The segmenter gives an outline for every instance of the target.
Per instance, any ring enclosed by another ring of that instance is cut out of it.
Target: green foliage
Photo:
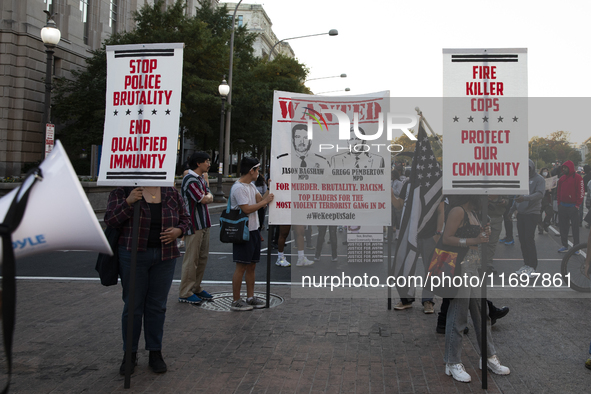
[[[104,126],[106,83],[106,45],[177,42],[184,42],[183,74],[181,102],[181,125],[186,131],[186,136],[193,139],[200,150],[216,149],[219,140],[221,100],[217,88],[228,71],[230,47],[231,23],[226,6],[212,7],[208,1],[200,1],[201,8],[197,9],[195,17],[186,17],[185,12],[185,1],[179,0],[165,9],[163,0],[156,0],[153,5],[146,4],[132,16],[137,26],[134,30],[114,35],[104,42],[102,48],[92,53],[84,70],[73,73],[74,79],[61,79],[55,86],[53,113],[62,124],[58,137],[71,154],[77,155],[85,149],[89,152],[91,144],[101,144]],[[242,138],[255,150],[268,146],[270,141],[273,90],[282,90],[296,92],[308,92],[302,84],[309,70],[295,60],[279,56],[271,62],[253,57],[253,45],[256,35],[248,32],[245,27],[237,27],[235,31],[234,48],[234,76],[232,96],[232,140]]]

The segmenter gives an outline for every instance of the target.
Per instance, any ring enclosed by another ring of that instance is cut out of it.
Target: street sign
[[[47,123],[49,124],[46,124],[45,147],[45,158],[53,150],[55,137],[54,139],[55,131],[55,125],[53,124]]]

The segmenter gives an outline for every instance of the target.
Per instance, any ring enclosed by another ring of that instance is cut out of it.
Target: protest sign
[[[107,46],[107,86],[105,119],[102,154],[98,181],[98,185],[123,186],[173,186],[176,164],[182,77],[183,43],[164,43],[162,44],[147,44]]]
[[[444,108],[443,113],[443,136],[445,147],[443,151],[443,194],[528,194],[527,61],[527,49],[443,49]]]
[[[274,202],[270,205],[269,224],[334,225],[389,225],[391,216],[390,187],[390,154],[401,147],[391,144],[392,120],[388,117],[389,107],[388,92],[357,96],[331,97],[275,91],[274,98],[270,172],[271,190],[275,196]],[[394,130],[397,138],[401,130]]]

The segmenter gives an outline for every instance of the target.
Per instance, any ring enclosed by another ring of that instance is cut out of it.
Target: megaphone
[[[52,151],[40,165],[42,179],[32,185],[23,218],[19,226],[12,234],[12,240],[15,259],[44,252],[63,250],[87,250],[112,255],[111,249],[91,206],[62,145],[58,140]],[[0,199],[0,223],[4,221],[8,210],[19,189],[15,189]],[[0,242],[0,263],[2,258],[2,246]]]

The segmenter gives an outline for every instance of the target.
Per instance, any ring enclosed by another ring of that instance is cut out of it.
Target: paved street
[[[425,315],[417,301],[412,309],[401,311],[388,310],[386,298],[296,298],[288,285],[273,284],[271,292],[283,298],[283,303],[271,309],[248,312],[218,312],[177,302],[178,282],[174,282],[169,297],[163,353],[170,370],[164,375],[154,375],[147,366],[147,352],[142,350],[130,390],[123,390],[123,378],[117,373],[122,356],[120,326],[121,290],[119,286],[103,287],[95,279],[93,254],[62,252],[19,261],[17,321],[14,350],[14,370],[12,392],[27,393],[135,392],[200,393],[374,393],[482,393],[476,341],[472,327],[464,343],[463,361],[473,380],[470,384],[456,382],[444,374],[443,356],[445,340],[443,335],[435,333],[436,315]],[[500,360],[513,371],[509,376],[489,375],[487,393],[588,393],[591,372],[583,367],[591,337],[591,311],[588,298],[537,297],[524,299],[497,299],[494,304],[510,306],[511,312],[493,327],[493,336]],[[230,292],[227,282],[233,270],[229,246],[214,242],[206,274],[209,292]],[[562,255],[558,254],[559,238],[551,233],[536,236],[540,261],[539,272],[558,272]],[[495,266],[498,272],[513,272],[523,264],[517,239],[515,245],[498,245]],[[289,282],[291,269],[279,268],[272,264],[272,282]],[[339,266],[346,270],[344,235],[339,233]],[[257,291],[264,292],[265,266],[257,268]],[[325,245],[321,267],[331,264],[329,248]],[[581,240],[586,239],[589,230],[582,228]],[[217,239],[217,227],[213,227],[211,239]],[[65,278],[70,271],[72,277],[90,279],[74,280]],[[30,279],[51,276],[61,279]],[[434,310],[439,311],[439,298]]]

